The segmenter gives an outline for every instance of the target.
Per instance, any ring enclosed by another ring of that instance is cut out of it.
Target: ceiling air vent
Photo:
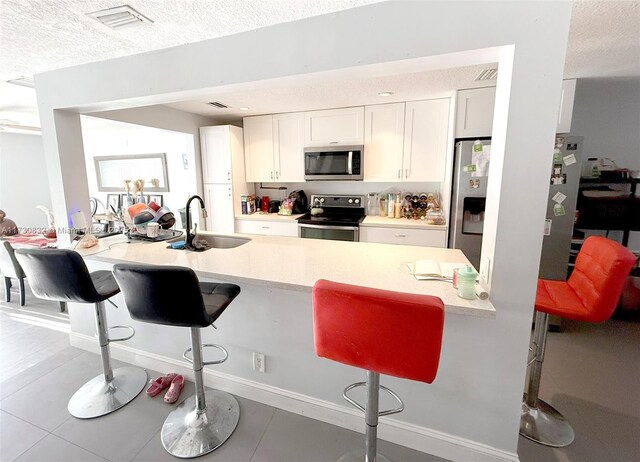
[[[210,102],[206,103],[208,104],[215,107],[223,109],[228,108],[228,106],[220,102],[215,101],[214,102]]]
[[[482,71],[481,71],[477,77],[476,76],[475,81],[495,80],[497,78],[498,70],[499,69],[486,69]]]
[[[153,23],[153,21],[140,13],[128,5],[116,7],[89,13],[87,13],[87,16],[91,17],[108,27],[114,29],[118,29],[134,25],[139,25],[143,23]]]

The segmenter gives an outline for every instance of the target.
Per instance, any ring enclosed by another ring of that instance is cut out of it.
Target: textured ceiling
[[[373,77],[352,74],[348,79],[322,76],[310,82],[298,80],[288,79],[284,82],[262,82],[258,85],[246,85],[236,90],[213,93],[197,101],[187,101],[169,104],[173,108],[216,118],[221,121],[230,122],[244,116],[271,113],[278,113],[407,101],[451,96],[452,92],[457,89],[491,86],[495,85],[496,81],[473,81],[483,69],[496,68],[497,64],[481,65],[430,71],[389,75]],[[228,105],[229,109],[218,109],[206,103],[210,101],[218,101]],[[387,97],[381,97],[377,93],[390,90],[393,94]],[[239,111],[239,107],[249,107],[249,111]]]
[[[0,0],[0,81],[69,66],[199,41],[368,4],[377,0],[56,0]],[[313,84],[288,81],[286,86],[260,84],[221,94],[212,93],[209,100],[220,100],[235,109],[219,111],[204,105],[204,100],[171,104],[175,108],[231,120],[241,115],[389,102],[435,97],[455,89],[491,85],[472,81],[479,68],[473,67],[372,78],[328,79]],[[580,1],[574,3],[564,78],[640,77],[640,1]],[[126,3],[152,19],[154,23],[114,31],[84,14]],[[20,112],[25,113],[25,124],[30,125],[37,113],[33,96],[25,95],[23,89],[11,85],[17,94],[0,82],[0,118],[17,119]],[[385,99],[376,94],[385,90],[394,91],[394,96]],[[249,106],[252,110],[243,114],[237,111],[238,106]]]
[[[22,76],[29,76],[49,70],[195,42],[341,10],[376,2],[381,0],[54,0],[0,0],[0,80],[4,81]],[[155,22],[150,24],[113,30],[88,17],[86,13],[122,5],[126,3]]]

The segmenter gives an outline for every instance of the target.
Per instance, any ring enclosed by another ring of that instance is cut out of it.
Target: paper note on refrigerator
[[[564,164],[567,166],[574,164],[577,162],[576,158],[574,154],[569,154],[571,155],[564,156],[563,159]]]
[[[566,195],[560,192],[557,192],[552,198],[552,200],[558,204],[562,204],[562,203],[567,197]]]
[[[474,150],[472,153],[472,162],[476,167],[475,171],[470,175],[473,177],[481,177],[488,176],[488,173],[490,161],[490,155],[491,145],[482,145],[482,151],[478,151]]]

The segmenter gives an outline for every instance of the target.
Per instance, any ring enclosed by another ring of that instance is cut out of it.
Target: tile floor
[[[65,406],[72,393],[83,383],[100,372],[99,356],[68,346],[68,316],[58,312],[57,305],[37,300],[27,292],[27,306],[21,309],[16,302],[0,304],[0,461],[84,462],[89,461],[150,461],[177,460],[163,450],[160,440],[160,430],[165,417],[172,407],[163,403],[161,397],[153,399],[141,395],[123,409],[99,419],[79,420],[69,416]],[[640,460],[640,397],[640,323],[613,321],[596,326],[567,322],[563,333],[550,333],[541,389],[541,396],[560,409],[574,426],[577,435],[574,444],[564,449],[545,448],[520,437],[519,454],[521,462],[634,462]],[[199,460],[216,460],[230,462],[296,462],[335,461],[344,453],[363,444],[360,434],[238,397],[242,416],[238,427],[230,439],[219,449]],[[439,458],[380,440],[379,451],[397,462],[443,461]],[[188,382],[182,396],[186,397],[193,393],[193,384]],[[155,371],[147,371],[150,377],[160,375]],[[123,364],[115,361],[114,367]]]

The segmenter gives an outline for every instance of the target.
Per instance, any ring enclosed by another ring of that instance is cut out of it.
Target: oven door
[[[322,239],[346,241],[351,241],[355,242],[359,241],[359,228],[356,226],[341,226],[321,225],[299,224],[298,227],[299,233],[299,237],[303,238]]]

